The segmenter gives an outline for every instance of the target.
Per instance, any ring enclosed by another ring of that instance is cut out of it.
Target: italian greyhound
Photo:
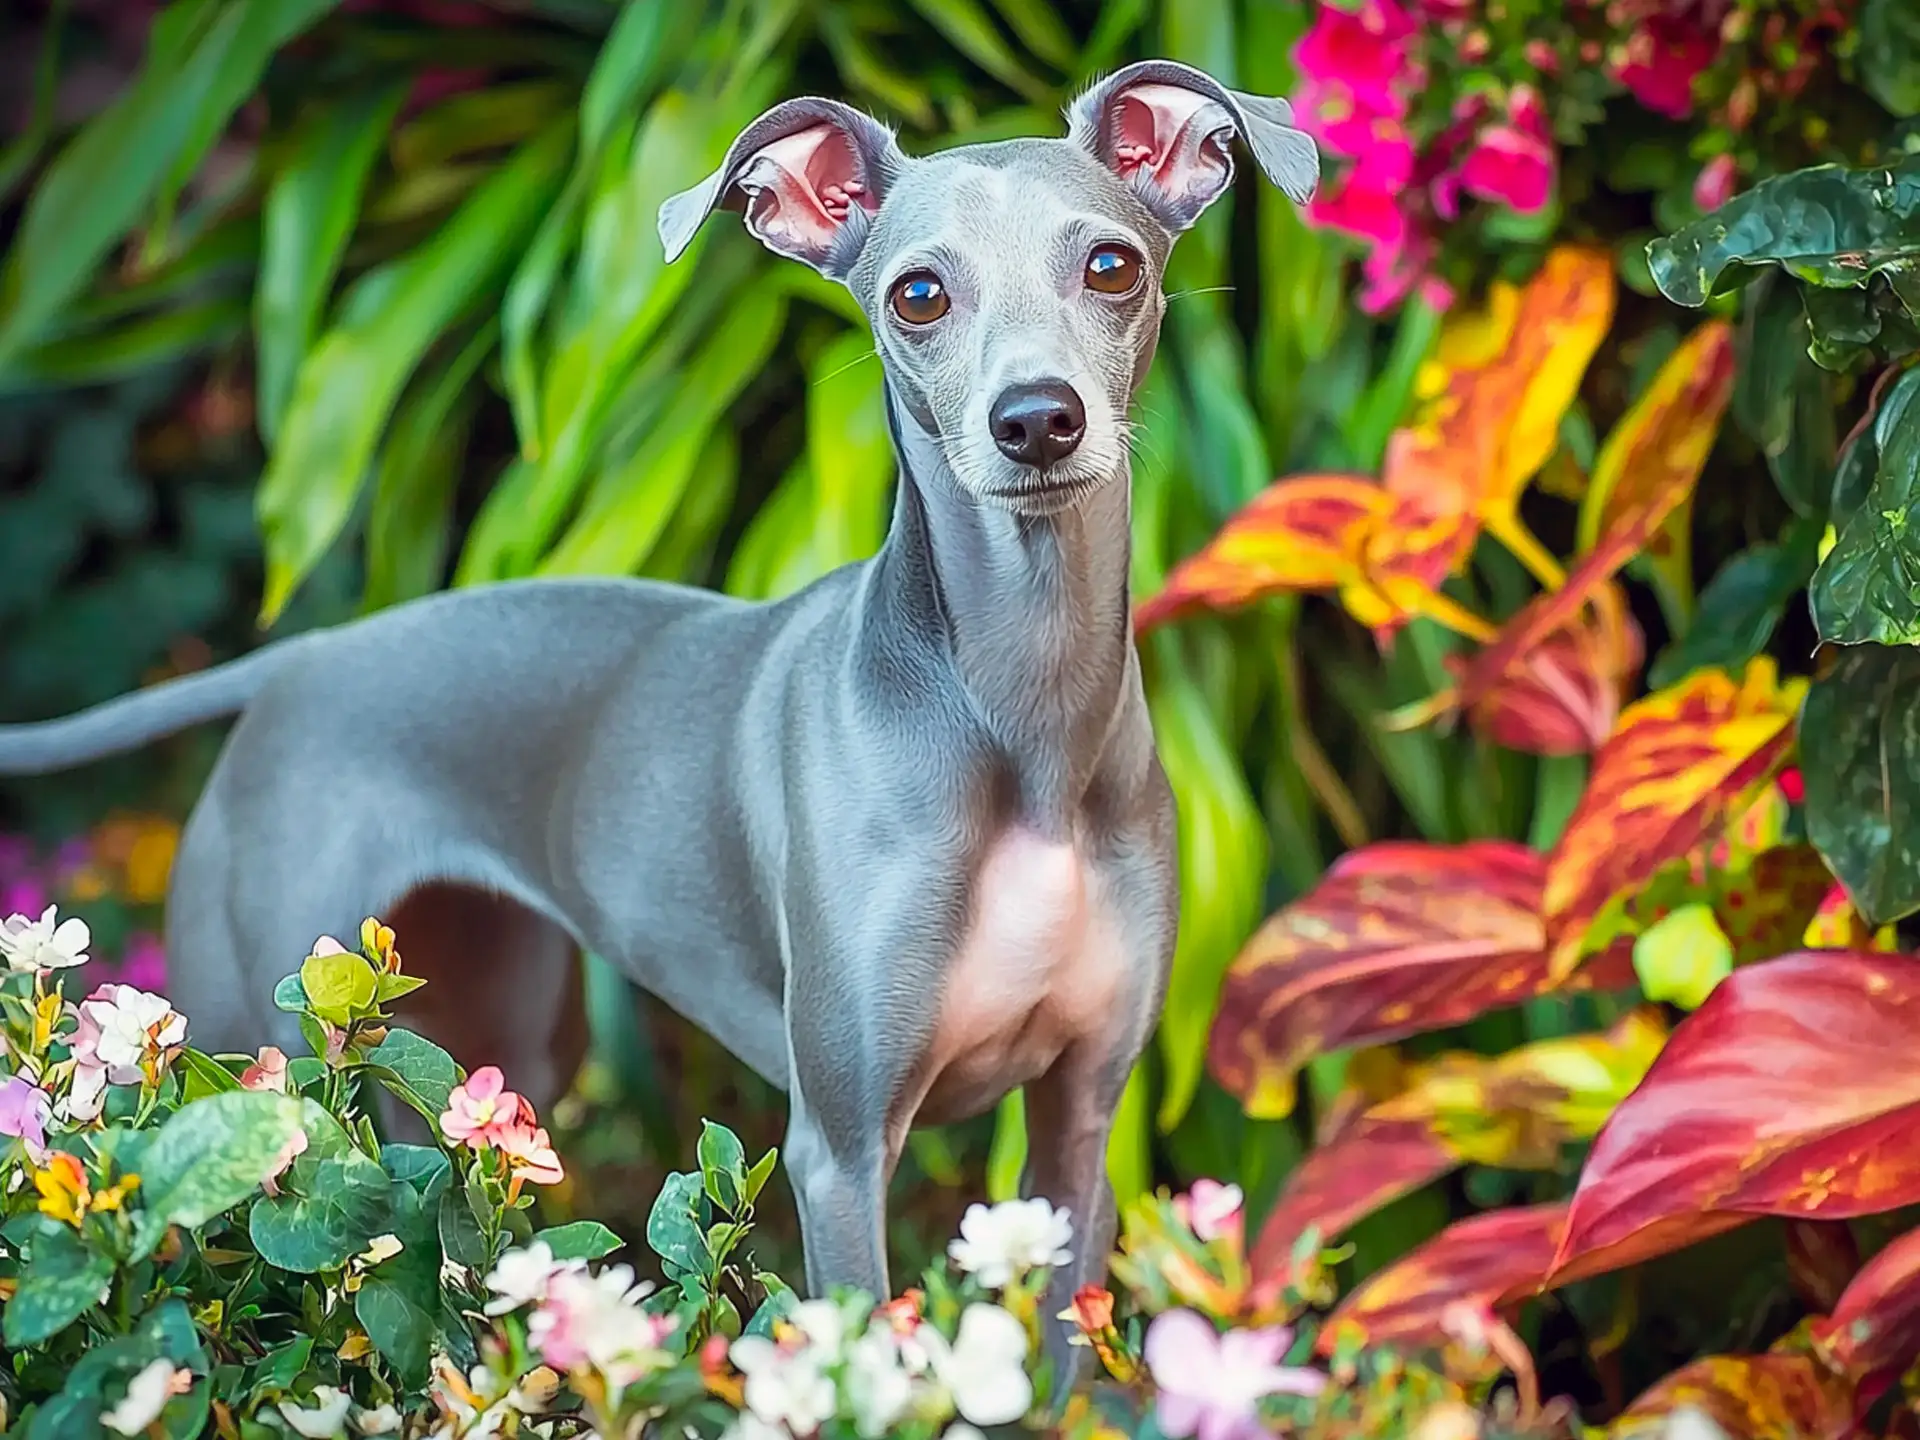
[[[909,159],[879,121],[825,98],[785,101],[747,126],[709,179],[661,206],[658,231],[671,261],[715,208],[735,209],[765,246],[847,285],[871,321],[901,473],[891,530],[878,553],[771,604],[634,579],[509,582],[446,593],[283,642],[63,720],[0,729],[0,774],[67,768],[219,716],[239,716],[183,835],[168,900],[174,998],[210,1049],[296,1038],[271,991],[316,939],[378,913],[395,927],[410,970],[432,980],[401,1016],[470,1064],[497,1062],[536,1105],[557,1098],[582,1056],[576,952],[594,950],[791,1096],[785,1151],[813,1294],[840,1283],[888,1296],[884,1192],[911,1125],[976,1116],[1025,1085],[1031,1140],[1027,1188],[1071,1212],[1075,1258],[1054,1276],[1059,1299],[1102,1272],[1115,1227],[1103,1156],[1122,1089],[1159,1016],[1178,914],[1175,806],[1154,746],[1130,625],[1128,405],[1155,352],[1169,247],[1230,184],[1235,136],[1296,203],[1314,190],[1318,157],[1284,101],[1236,93],[1186,65],[1149,60],[1097,82],[1070,106],[1068,136],[974,145]]]

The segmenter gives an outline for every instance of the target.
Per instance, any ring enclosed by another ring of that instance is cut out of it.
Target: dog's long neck
[[[1045,517],[1021,516],[969,496],[952,474],[935,442],[903,415],[893,425],[903,470],[892,528],[874,567],[875,596],[888,623],[908,626],[947,655],[974,712],[1003,749],[1018,788],[1017,804],[1022,821],[1064,834],[1092,785],[1120,709],[1138,692],[1137,663],[1131,642],[1128,585],[1130,554],[1129,475],[1117,474],[1072,507]]]

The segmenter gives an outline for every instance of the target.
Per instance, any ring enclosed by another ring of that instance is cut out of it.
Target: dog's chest
[[[934,1124],[982,1112],[1009,1089],[1040,1076],[1073,1040],[1106,1030],[1112,1022],[1124,972],[1121,933],[1100,875],[1076,847],[1015,829],[996,842],[977,872],[967,925],[952,956],[925,1071],[929,1083],[919,1118]]]

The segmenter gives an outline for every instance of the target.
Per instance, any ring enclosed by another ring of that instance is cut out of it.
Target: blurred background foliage
[[[653,223],[659,201],[703,177],[755,112],[794,92],[848,97],[899,125],[908,151],[1061,129],[1060,106],[1095,73],[1149,54],[1184,60],[1245,91],[1290,94],[1311,0],[421,0],[23,0],[0,19],[0,235],[0,722],[53,716],[284,634],[455,586],[526,575],[641,574],[770,598],[873,551],[884,533],[894,478],[870,336],[848,296],[800,267],[771,260],[735,225],[709,225],[685,261],[664,267]],[[1889,114],[1834,79],[1851,65],[1844,44],[1824,52],[1802,106],[1730,128],[1744,70],[1684,120],[1579,80],[1589,7],[1570,7],[1564,57],[1526,53],[1527,76],[1566,76],[1553,126],[1561,157],[1550,203],[1478,209],[1419,257],[1434,285],[1355,305],[1357,244],[1246,180],[1177,248],[1164,339],[1140,400],[1135,479],[1135,591],[1144,596],[1279,475],[1377,473],[1410,409],[1449,301],[1532,272],[1555,240],[1594,240],[1622,259],[1615,318],[1523,514],[1549,551],[1572,554],[1595,447],[1640,396],[1694,322],[1656,296],[1642,242],[1718,203],[1701,178],[1723,155],[1745,175],[1863,150]],[[1526,754],[1463,728],[1385,728],[1375,721],[1450,684],[1461,638],[1416,618],[1387,647],[1335,605],[1296,595],[1142,637],[1158,746],[1180,800],[1184,913],[1175,976],[1156,1047],[1130,1089],[1111,1163],[1122,1193],[1207,1175],[1238,1179],[1257,1227],[1348,1078],[1345,1053],[1315,1057],[1295,1113],[1253,1120],[1205,1064],[1224,974],[1264,915],[1307,892],[1340,853],[1379,839],[1554,841],[1582,791],[1587,756]],[[753,1148],[779,1141],[783,1104],[697,1033],[594,973],[597,1056],[571,1105],[576,1207],[633,1227],[664,1170],[687,1165],[700,1113],[725,1117]],[[115,840],[184,816],[219,738],[196,733],[89,771],[0,787],[6,825],[35,844],[0,865],[14,896],[87,894],[113,949],[150,943],[153,889],[102,880]],[[1729,432],[1672,530],[1681,555],[1631,596],[1651,656],[1690,627],[1699,577],[1779,536],[1794,515],[1752,437]],[[919,1135],[896,1187],[897,1252],[914,1265],[971,1195],[1011,1190],[1023,1145],[1016,1102],[977,1124]],[[1367,1216],[1349,1234],[1357,1279],[1474,1207],[1563,1193],[1580,1155],[1578,1142],[1539,1175],[1471,1163]],[[1552,995],[1406,1046],[1415,1058],[1447,1045],[1492,1053],[1617,1021],[1617,997]],[[1833,6],[1680,3],[1628,7],[1716,27],[1731,12],[1790,11],[1799,31],[1755,31],[1753,73],[1788,73]],[[1504,617],[1533,594],[1524,564],[1484,539],[1448,593]],[[1790,577],[1757,642],[1802,668],[1813,645]],[[1732,1321],[1719,1283],[1678,1267],[1662,1283],[1698,1290],[1692,1330]],[[1448,31],[1457,69],[1506,63],[1481,30]],[[1561,7],[1513,0],[1488,24],[1522,29]],[[1762,1247],[1729,1241],[1742,1274]]]

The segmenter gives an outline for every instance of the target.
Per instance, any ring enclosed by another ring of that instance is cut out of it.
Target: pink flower
[[[241,1088],[258,1091],[270,1091],[285,1094],[288,1089],[288,1057],[276,1047],[265,1046],[260,1049],[256,1062],[246,1067],[240,1078]]]
[[[1692,195],[1695,205],[1703,212],[1715,210],[1732,198],[1737,186],[1738,177],[1737,164],[1733,156],[1722,154],[1711,159],[1704,165],[1695,180]]]
[[[1357,300],[1364,313],[1378,314],[1396,307],[1409,295],[1417,292],[1423,301],[1436,310],[1444,311],[1452,304],[1453,296],[1449,287],[1427,272],[1437,252],[1434,240],[1424,232],[1413,230],[1401,247],[1377,249],[1363,259],[1361,266],[1362,286]]]
[[[29,1158],[35,1166],[45,1165],[47,1157],[45,1127],[51,1116],[52,1098],[43,1090],[16,1074],[0,1082],[0,1133],[23,1141]]]
[[[276,1156],[271,1167],[262,1180],[262,1189],[270,1197],[280,1194],[277,1182],[298,1156],[307,1150],[309,1141],[304,1129],[297,1129]]]
[[[520,1118],[522,1102],[518,1094],[505,1090],[503,1074],[496,1066],[484,1066],[472,1073],[465,1082],[451,1091],[448,1108],[439,1119],[446,1138],[479,1148],[498,1143],[500,1135]]]
[[[1413,172],[1415,151],[1402,121],[1404,109],[1375,110],[1361,103],[1351,91],[1338,83],[1312,87],[1301,99],[1302,126],[1329,152],[1354,158],[1360,168],[1384,186],[1404,184]]]
[[[1519,213],[1528,214],[1543,210],[1551,195],[1554,176],[1553,152],[1545,142],[1510,125],[1492,125],[1481,132],[1476,145],[1459,169],[1459,181],[1467,192],[1483,199],[1503,203]]]
[[[564,1178],[564,1170],[546,1129],[526,1123],[515,1123],[496,1133],[493,1138],[494,1145],[505,1155],[516,1182],[525,1181],[546,1185],[559,1184]]]
[[[1309,1368],[1284,1366],[1278,1363],[1293,1338],[1289,1327],[1235,1330],[1222,1334],[1197,1312],[1183,1309],[1164,1312],[1154,1320],[1145,1339],[1145,1359],[1159,1390],[1155,1414],[1161,1429],[1170,1437],[1198,1436],[1198,1440],[1262,1440],[1267,1430],[1256,1413],[1260,1398],[1277,1394],[1315,1395],[1325,1387],[1326,1375]]]
[[[1392,188],[1365,183],[1366,177],[1350,174],[1315,194],[1307,207],[1307,216],[1311,224],[1341,231],[1369,241],[1380,249],[1392,251],[1401,248],[1406,242],[1409,226],[1400,195]]]
[[[1398,94],[1418,83],[1419,74],[1407,42],[1416,30],[1412,18],[1390,0],[1364,0],[1358,10],[1351,12],[1323,4],[1312,25],[1296,46],[1295,59],[1301,75],[1310,82],[1332,82],[1343,86],[1370,111],[1404,113]]]
[[[1240,1235],[1244,1197],[1240,1187],[1203,1178],[1195,1181],[1188,1195],[1177,1197],[1173,1202],[1176,1213],[1201,1241],[1209,1243],[1219,1237]]]
[[[1711,62],[1715,54],[1712,40],[1700,31],[1672,17],[1655,14],[1636,30],[1610,65],[1617,79],[1648,109],[1672,119],[1685,119],[1693,110],[1693,81]]]

